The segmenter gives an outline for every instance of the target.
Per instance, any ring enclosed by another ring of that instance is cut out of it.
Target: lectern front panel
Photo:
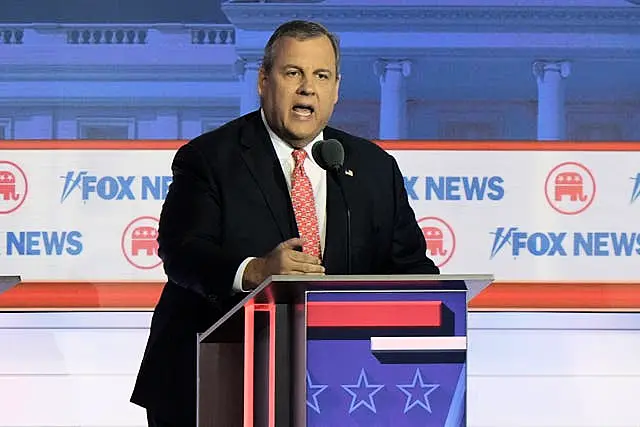
[[[432,292],[373,292],[308,292],[307,297],[307,394],[306,408],[308,427],[369,425],[383,427],[435,426],[464,427],[466,415],[466,294],[460,291]]]

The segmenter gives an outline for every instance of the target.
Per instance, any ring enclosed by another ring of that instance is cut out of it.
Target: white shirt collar
[[[293,159],[291,153],[295,149],[279,137],[270,127],[267,122],[263,109],[261,107],[260,111],[262,119],[279,158]],[[312,141],[303,148],[307,153],[307,159],[317,166],[312,154],[312,148],[315,143],[324,139],[322,130]]]

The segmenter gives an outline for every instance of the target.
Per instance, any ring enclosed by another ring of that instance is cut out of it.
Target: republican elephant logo
[[[568,196],[570,201],[578,201],[582,202],[586,201],[588,196],[584,192],[584,185],[582,177],[578,172],[563,172],[558,174],[555,179],[555,201],[561,201],[563,197]]]
[[[10,171],[6,170],[0,170],[0,199],[7,201],[17,201],[20,195],[16,191],[16,178],[14,173]]]
[[[545,195],[548,205],[557,212],[564,215],[575,215],[585,211],[593,203],[596,193],[596,180],[591,170],[581,163],[575,162],[564,162],[551,169],[546,178],[545,183]]]
[[[157,232],[156,228],[152,226],[139,226],[135,228],[134,227],[131,238],[131,251],[133,256],[138,256],[142,250],[147,255],[157,255],[158,251]]]
[[[17,164],[13,162],[4,160],[0,160],[0,214],[9,214],[19,209],[25,202],[28,190],[28,184],[26,175],[23,169]]]
[[[426,245],[426,254],[438,267],[442,267],[449,262],[454,254],[456,247],[456,237],[452,227],[447,222],[440,218],[436,217],[425,217],[418,220]]]
[[[443,256],[447,255],[448,251],[444,246],[444,236],[441,228],[432,226],[422,228],[423,235],[424,235],[428,252],[433,256]]]
[[[158,255],[159,246],[158,241],[158,232],[159,222],[157,218],[149,216],[141,216],[133,220],[124,228],[121,240],[121,247],[122,253],[127,262],[137,269],[144,270],[150,270],[160,266],[162,262]]]

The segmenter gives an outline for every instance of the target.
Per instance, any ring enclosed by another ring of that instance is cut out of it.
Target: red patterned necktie
[[[319,258],[321,257],[321,252],[318,219],[317,219],[315,202],[312,185],[304,170],[303,165],[307,154],[305,150],[301,149],[294,149],[293,154],[295,164],[292,176],[292,186],[291,195],[293,207],[300,237],[304,240],[303,252]]]

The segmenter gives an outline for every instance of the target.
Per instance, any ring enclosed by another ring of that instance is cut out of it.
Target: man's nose
[[[313,95],[315,92],[315,88],[313,84],[310,79],[306,78],[303,78],[299,87],[298,92],[301,95]]]

